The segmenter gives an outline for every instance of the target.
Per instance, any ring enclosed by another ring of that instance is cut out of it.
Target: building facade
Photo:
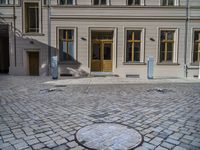
[[[200,0],[0,0],[0,72],[4,72],[15,75],[48,75],[50,71],[51,57],[58,55],[59,75],[66,75],[83,76],[97,73],[118,75],[124,77],[132,77],[147,78],[147,62],[149,57],[154,57],[154,77],[173,77],[194,77],[198,75],[198,67],[200,60]]]

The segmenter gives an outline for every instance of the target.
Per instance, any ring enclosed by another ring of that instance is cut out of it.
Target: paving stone
[[[27,148],[28,146],[26,142],[20,142],[22,143],[18,143],[14,145],[15,148],[19,150]]]
[[[46,146],[42,143],[38,143],[33,145],[32,144],[33,149],[41,149],[45,147]]]
[[[169,149],[159,146],[154,150],[167,150]]]
[[[187,150],[187,149],[179,146],[175,146],[177,147],[173,148],[173,150]]]
[[[166,142],[168,142],[175,145],[181,144],[179,143],[181,142],[173,139],[167,138]]]
[[[67,145],[71,148],[73,148],[79,145],[74,141],[71,142],[68,142]]]
[[[65,145],[62,145],[58,146],[52,149],[55,150],[69,150],[70,148]]]
[[[10,146],[2,148],[2,150],[17,150],[12,146],[10,144]]]
[[[164,142],[160,145],[168,149],[173,149],[171,148],[175,147],[175,145],[165,142]]]
[[[61,145],[68,142],[66,139],[62,138],[63,139],[60,139],[54,142],[56,142],[56,144]]]
[[[34,144],[39,143],[39,139],[38,141],[35,137],[35,139],[28,140],[27,142],[29,145],[33,145]]]

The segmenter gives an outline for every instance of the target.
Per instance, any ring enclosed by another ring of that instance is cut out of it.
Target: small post
[[[148,57],[148,61],[147,70],[147,78],[149,79],[153,79],[153,75],[154,65],[154,58],[152,57]]]
[[[51,61],[51,71],[52,79],[55,79],[53,80],[58,79],[58,61],[57,56],[52,56]]]

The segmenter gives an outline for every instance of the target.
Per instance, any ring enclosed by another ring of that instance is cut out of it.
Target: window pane
[[[166,61],[165,60],[165,43],[161,43],[160,48],[160,62]]]
[[[164,6],[168,5],[167,4],[167,0],[162,0],[162,3],[160,3]]]
[[[94,0],[94,5],[99,5],[99,0]]]
[[[165,31],[161,31],[161,36],[160,34],[161,41],[165,40]]]
[[[167,52],[167,61],[171,61],[172,62],[173,57],[173,53],[171,52]]]
[[[6,0],[0,0],[0,4],[6,4]]]
[[[200,31],[195,31],[194,34],[194,40],[197,41],[195,40],[200,40],[200,36],[199,38],[200,34]]]
[[[165,50],[165,43],[161,43],[160,50],[162,52],[166,51]]]
[[[129,43],[127,43],[126,56],[126,62],[132,62],[132,43],[127,42]]]
[[[112,44],[104,44],[104,60],[111,60],[112,53],[111,55],[112,52],[111,50],[112,48]]]
[[[173,6],[174,4],[174,0],[168,0],[168,4],[169,6]]]
[[[65,4],[65,0],[60,0],[60,5],[64,5]]]
[[[132,40],[132,32],[134,31],[127,31],[127,40]]]
[[[128,5],[133,5],[133,0],[128,0]]]
[[[100,44],[93,44],[93,54],[92,58],[96,60],[100,60]]]
[[[134,31],[134,40],[141,40],[141,31]]]
[[[68,34],[68,40],[73,40],[73,34],[74,36],[73,30],[67,30]]]
[[[167,46],[168,47],[167,50],[169,52],[173,52],[173,43],[168,43]]]
[[[140,42],[136,42],[135,44],[134,42],[134,61],[140,61]]]
[[[66,61],[67,59],[67,42],[65,41],[60,41],[60,45],[59,50],[60,61]]]
[[[140,5],[140,0],[135,0],[135,5]]]
[[[167,36],[168,40],[174,40],[174,32],[173,31],[169,31],[168,33],[167,31]]]
[[[194,51],[198,51],[199,48],[198,47],[199,43],[197,42],[195,42],[194,45]]]
[[[68,60],[73,61],[74,59],[74,43],[72,42],[68,42]]]
[[[193,62],[197,62],[198,60],[198,52],[197,51],[193,53]]]
[[[106,2],[108,1],[104,0],[101,0],[101,5],[106,5]]]
[[[67,0],[67,4],[69,5],[73,5],[73,0]]]

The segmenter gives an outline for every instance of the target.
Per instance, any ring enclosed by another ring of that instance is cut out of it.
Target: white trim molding
[[[172,63],[168,63],[171,64],[178,64],[178,55],[179,39],[179,29],[177,28],[158,28],[158,42],[157,57],[157,63],[160,64],[167,64],[164,62],[160,62],[160,37],[161,31],[174,31],[174,45],[173,49],[174,47],[173,56]]]

